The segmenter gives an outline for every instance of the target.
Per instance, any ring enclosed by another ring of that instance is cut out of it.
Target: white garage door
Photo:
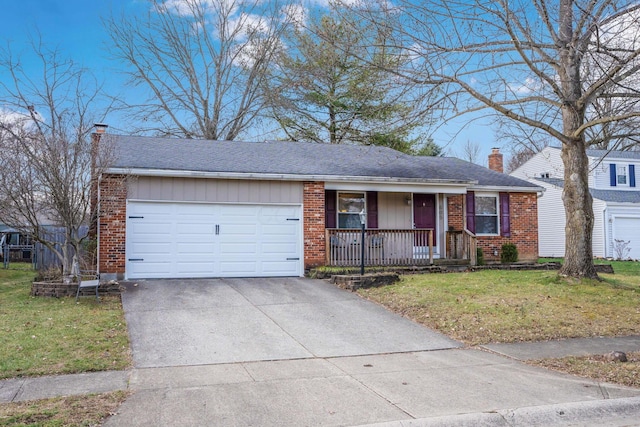
[[[640,259],[640,217],[625,217],[615,216],[613,223],[613,229],[614,247],[613,256],[616,257],[618,256],[615,249],[616,244],[615,240],[620,240],[623,242],[629,242],[627,247],[631,250],[625,258]]]
[[[236,205],[176,203],[128,202],[127,210],[126,274],[128,278],[176,278],[298,276],[302,275],[301,224],[301,208],[297,206],[261,205]]]

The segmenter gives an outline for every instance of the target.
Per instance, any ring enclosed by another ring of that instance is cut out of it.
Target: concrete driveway
[[[390,312],[379,306],[323,281],[299,278],[231,279],[147,280],[129,284],[122,297],[132,345],[135,368],[203,365],[227,363],[366,355],[444,349],[459,347],[459,343]]]
[[[359,426],[394,427],[423,426],[552,426],[556,425],[607,426],[640,425],[640,390],[600,383],[536,368],[483,350],[458,348],[460,344],[320,280],[295,279],[152,280],[128,285],[123,300],[131,338],[135,366],[128,379],[128,387],[133,393],[104,427],[135,426]]]

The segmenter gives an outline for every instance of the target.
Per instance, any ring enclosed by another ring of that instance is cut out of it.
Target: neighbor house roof
[[[131,136],[108,135],[115,148],[115,158],[110,169],[119,172],[128,171],[135,174],[178,175],[188,172],[193,176],[213,176],[276,179],[321,180],[375,180],[435,183],[447,183],[463,185],[480,185],[529,188],[533,191],[541,188],[534,184],[454,158],[410,156],[386,147],[343,145],[275,141],[261,142],[219,141]]]
[[[591,149],[587,149],[586,152],[587,156],[594,158],[601,159],[606,158],[610,160],[615,159],[640,160],[640,151],[629,151],[607,150]],[[560,151],[562,149],[558,147],[548,147],[548,149],[552,149]]]
[[[586,152],[588,156],[597,158],[618,159],[631,159],[640,160],[640,151],[620,151],[598,150],[587,150]]]
[[[590,188],[589,190],[593,198],[595,198],[606,202],[619,203],[640,203],[640,191],[597,189]],[[562,179],[555,178],[536,178],[537,181],[548,183],[556,186],[563,189],[564,183]]]

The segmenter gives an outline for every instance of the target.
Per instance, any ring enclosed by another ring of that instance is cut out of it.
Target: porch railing
[[[446,246],[446,259],[468,260],[471,265],[477,265],[477,239],[475,235],[467,230],[463,230],[461,231],[446,231],[446,237],[447,244]]]
[[[366,229],[364,242],[365,246],[365,265],[433,265],[434,245],[434,229],[411,229],[407,230],[393,229]],[[361,266],[362,243],[362,229],[326,229],[326,264],[333,266]]]

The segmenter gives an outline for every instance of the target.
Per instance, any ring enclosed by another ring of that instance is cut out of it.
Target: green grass
[[[30,297],[31,282],[36,274],[27,265],[12,264],[8,270],[0,269],[0,363],[0,378],[121,369],[129,367],[131,363],[127,331],[119,296],[101,297],[101,304],[91,298],[83,298],[76,304],[73,297],[61,298]]]
[[[80,426],[97,426],[106,418],[117,410],[118,406],[125,400],[128,394],[122,391],[116,391],[111,393],[97,394],[82,396],[73,396],[33,401],[0,404],[0,425],[15,427],[32,426],[45,427]]]
[[[382,304],[395,311],[455,338],[473,345],[494,342],[530,341],[576,337],[640,334],[640,263],[613,262],[616,274],[601,274],[603,281],[587,280],[578,282],[559,279],[556,271],[516,271],[488,270],[470,273],[427,274],[403,277],[399,283],[385,287],[359,290],[360,294]]]

